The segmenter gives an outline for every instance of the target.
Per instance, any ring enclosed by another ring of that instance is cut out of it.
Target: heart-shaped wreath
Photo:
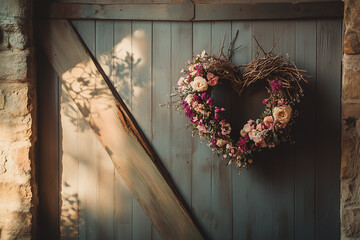
[[[204,51],[186,63],[186,69],[181,71],[183,75],[179,80],[172,96],[179,96],[177,110],[185,110],[185,115],[190,119],[193,136],[197,131],[202,141],[207,140],[212,151],[228,159],[228,164],[234,162],[237,167],[246,167],[253,162],[253,154],[267,148],[273,148],[284,142],[293,142],[291,131],[297,112],[295,108],[303,95],[303,90],[300,83],[306,82],[304,70],[299,70],[294,63],[284,59],[282,55],[272,55],[272,48],[267,54],[254,37],[259,47],[256,56],[248,65],[236,66],[231,61],[234,39],[226,57],[222,52],[223,47],[221,47],[220,56],[210,56]],[[227,81],[231,82],[234,90],[241,94],[245,88],[259,80],[267,82],[266,89],[270,96],[262,101],[266,108],[259,118],[255,120],[250,120],[243,126],[238,139],[231,139],[230,134],[232,129],[230,125],[222,115],[225,109],[214,106],[211,92],[219,83]],[[264,53],[264,57],[259,57],[260,49]],[[171,101],[168,105],[175,103]]]

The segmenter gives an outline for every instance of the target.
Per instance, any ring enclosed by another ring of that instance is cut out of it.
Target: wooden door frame
[[[302,19],[323,18],[343,18],[344,4],[342,1],[315,2],[277,3],[227,3],[223,1],[212,1],[210,4],[205,1],[196,1],[184,0],[183,2],[165,3],[68,3],[51,2],[46,4],[42,2],[42,6],[37,8],[38,15],[47,19],[101,19],[124,20],[174,21],[205,21],[238,20]]]
[[[98,8],[106,9],[107,4],[89,4],[67,3],[50,3],[50,11],[46,10],[46,5],[37,7],[35,11],[39,17],[47,19],[104,19],[137,20],[155,20],[178,21],[202,21],[225,20],[244,20],[267,19],[295,19],[318,18],[343,18],[343,2],[314,2],[291,4],[293,3],[281,3],[243,4],[238,3],[224,4],[217,3],[213,4],[190,3],[173,4],[163,4],[163,11],[175,11],[179,9],[188,10],[192,8],[191,15],[182,16],[171,14],[168,15],[154,14],[155,10],[160,4],[137,4],[135,7],[132,3],[127,5],[121,4],[111,4],[111,7],[119,10],[128,8],[130,13],[135,9],[140,12],[142,8],[154,7],[154,9],[149,11],[144,17],[140,17],[129,14],[121,15],[112,13],[97,11]],[[59,237],[59,219],[56,221],[47,214],[47,210],[51,211],[59,216],[60,212],[59,208],[52,210],[50,205],[42,204],[41,197],[46,198],[50,197],[43,191],[40,185],[40,204],[39,211],[44,214],[43,222],[38,226],[47,226],[51,220],[54,223],[50,225],[49,231],[57,231],[53,236],[54,239]],[[43,154],[45,151],[38,151],[41,158],[56,157],[59,161],[59,150],[54,149],[54,151]],[[215,9],[220,9],[218,14],[208,17],[211,15],[202,15],[202,12],[209,11],[215,11]],[[59,186],[56,187],[57,194],[51,196],[53,203],[59,196]],[[265,14],[264,9],[278,9],[270,12],[270,14]],[[47,61],[43,57],[39,57],[43,64]],[[55,137],[60,138],[58,130]],[[278,12],[292,13],[283,15]],[[43,87],[38,87],[41,93]],[[176,190],[175,194],[181,199]],[[57,126],[46,126],[52,128]],[[224,14],[230,11],[229,15]],[[83,14],[86,12],[91,12],[88,14]],[[45,172],[46,165],[43,166]],[[57,176],[48,176],[53,178]],[[184,207],[187,204],[182,203]],[[45,108],[49,105],[45,104]],[[45,131],[41,131],[46,135]],[[56,94],[56,90],[53,94]]]

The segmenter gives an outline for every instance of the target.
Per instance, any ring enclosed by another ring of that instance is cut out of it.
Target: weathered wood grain
[[[196,136],[193,141],[192,160],[192,207],[194,214],[200,222],[207,234],[211,236],[212,230],[212,224],[214,220],[214,213],[212,209],[211,199],[212,185],[212,152],[207,145],[207,142],[201,142],[198,136]],[[211,22],[197,22],[193,24],[193,55],[201,54],[201,50],[205,50],[210,54],[212,46],[211,41]]]
[[[108,86],[108,79],[93,59],[88,51],[81,42],[68,21],[58,20],[44,22],[41,29],[42,37],[41,43],[50,61],[66,86],[67,91],[75,102],[114,162],[115,166],[148,216],[164,238],[179,239],[199,239],[204,238],[184,207],[174,187],[169,185],[171,181],[148,144],[133,118],[123,102],[114,91],[102,86]]]
[[[111,75],[111,80],[118,93],[125,103],[128,108],[131,109],[131,74],[132,76],[131,66],[132,62],[130,57],[131,55],[131,44],[132,40],[131,35],[131,21],[114,21],[114,45],[112,62],[113,60],[113,71]],[[116,184],[114,196],[115,214],[115,239],[133,239],[133,197],[126,184],[117,171],[115,180]]]
[[[178,187],[187,204],[191,206],[191,178],[192,174],[191,171],[192,161],[191,157],[192,149],[192,139],[191,132],[186,127],[188,120],[183,114],[179,114],[175,107],[172,107],[172,114],[171,151],[170,173],[175,183]],[[171,81],[172,87],[176,87],[176,83],[180,76],[180,71],[184,66],[185,62],[192,57],[192,40],[191,36],[192,32],[192,24],[184,22],[179,23],[174,21],[171,26]]]
[[[152,22],[136,21],[132,21],[131,26],[132,26],[131,54],[134,60],[131,64],[131,112],[148,140],[151,140],[152,132],[152,108],[151,104],[152,98],[151,94],[152,80],[152,57],[151,59],[152,51]],[[135,198],[133,201],[133,239],[142,239],[146,240],[151,238],[151,230],[152,228],[151,223]]]
[[[92,131],[89,125],[85,120],[80,111],[75,104],[71,111],[76,112],[78,120],[78,127],[77,142],[81,143],[78,150],[79,172],[79,217],[79,237],[81,240],[86,239],[99,239],[98,216],[98,180],[99,150],[99,143]],[[75,27],[90,51],[95,52],[96,44],[95,45],[96,34],[95,21],[76,20],[73,23]],[[68,98],[67,101],[61,103],[69,105],[74,103],[64,89],[63,94],[67,94]]]
[[[194,5],[189,1],[179,3],[116,3],[104,4],[90,3],[58,3],[54,2],[41,6],[42,12],[40,12],[43,17],[55,19],[106,19],[129,20],[149,20],[172,21],[191,21],[194,17]]]
[[[334,20],[317,20],[317,87],[316,102],[317,106],[316,131],[316,143],[317,147],[316,152],[316,170],[317,174],[316,183],[316,221],[317,239],[340,239],[339,212],[340,170],[340,119],[341,70],[342,49],[337,46],[341,46],[342,22]]]
[[[211,228],[211,234],[213,239],[231,239],[232,235],[232,213],[231,170],[226,164],[228,162],[221,157],[213,154],[212,161],[212,178],[211,183],[212,189],[211,193],[213,216]],[[226,50],[231,40],[231,23],[229,20],[224,22],[212,22],[212,52],[218,56],[224,36],[226,36],[224,47]],[[231,98],[224,98],[230,89],[230,85],[225,83],[220,85],[211,92],[214,99],[214,105],[223,106],[227,111],[226,115],[231,116]]]
[[[343,3],[339,1],[327,2],[318,2],[276,3],[226,3],[219,1],[214,3],[195,4],[195,18],[191,21],[210,21],[233,20],[254,20],[277,19],[295,19],[318,18],[332,18],[330,17],[341,18],[343,15]]]
[[[171,92],[172,88],[172,84],[169,78],[171,75],[171,41],[169,40],[171,37],[171,22],[153,22],[153,29],[152,34],[153,38],[152,53],[152,124],[152,143],[163,163],[169,171],[170,170],[171,152],[171,111],[160,106],[169,100],[168,96]],[[152,229],[152,239],[161,239],[154,226]]]
[[[308,79],[309,83],[305,88],[305,96],[299,108],[300,114],[297,121],[295,133],[296,139],[296,146],[295,167],[294,171],[295,177],[295,183],[294,187],[295,193],[295,239],[315,239],[315,181],[316,175],[315,171],[316,155],[316,139],[315,135],[316,131],[316,126],[314,123],[314,118],[307,116],[316,116],[316,104],[314,104],[316,95],[316,24],[316,20],[304,20],[296,22],[296,63],[299,68],[307,70],[309,75],[313,77]]]
[[[60,151],[59,144],[61,133],[59,130],[59,93],[57,76],[43,51],[39,50],[37,53],[37,111],[48,114],[39,114],[37,117],[37,125],[38,123],[37,134],[38,138],[37,143],[39,147],[37,150],[37,177],[39,204],[37,216],[39,226],[47,226],[37,233],[40,239],[59,239],[60,233],[60,212],[59,208],[60,204],[59,193],[61,184],[60,182],[59,159]]]
[[[97,141],[97,148],[99,152],[98,157],[98,207],[98,217],[99,237],[106,239],[113,239],[114,237],[113,233],[114,225],[114,203],[113,199],[114,179],[115,168],[111,160],[102,148],[101,144]],[[95,26],[96,35],[95,40],[95,56],[107,76],[110,76],[110,81],[112,80],[112,76],[110,75],[113,71],[112,57],[113,41],[113,21],[97,20]]]
[[[239,170],[232,166],[232,191],[233,213],[233,239],[251,239],[252,235],[252,223],[251,219],[252,215],[252,166],[248,169],[243,169],[240,176],[239,174]],[[252,22],[248,21],[234,21],[232,24],[232,35],[234,36],[237,30],[239,30],[239,34],[234,46],[240,46],[239,50],[234,53],[233,62],[238,65],[245,64],[251,61],[254,52],[252,46],[253,42],[252,35]],[[252,89],[246,89],[240,97],[236,92],[232,93],[232,123],[233,132],[238,136],[241,129],[251,116],[251,109],[252,105],[251,103]]]
[[[272,151],[267,151],[256,154],[252,168],[252,239],[267,239],[274,236],[273,229],[273,211],[274,207],[273,190],[273,168],[275,167],[273,163],[277,154]],[[270,49],[274,41],[274,21],[259,21],[257,22],[253,22],[253,35],[257,37],[263,48],[267,51]],[[252,119],[256,119],[264,110],[264,105],[261,100],[268,96],[263,84],[256,84],[253,86],[252,103],[252,113],[251,115]],[[256,51],[257,44],[253,43],[253,51]]]
[[[38,5],[39,11],[43,18],[62,19],[106,19],[129,20],[145,20],[168,21],[210,21],[221,20],[282,19],[336,18],[341,18],[343,15],[343,1],[311,1],[297,2],[288,0],[284,1],[263,0],[257,2],[241,1],[198,1],[193,4],[189,1],[165,3],[148,2],[140,1],[141,2],[127,3],[102,2],[101,4],[97,2],[90,3],[82,2],[71,3],[61,2],[53,2],[46,5]]]
[[[273,169],[273,235],[274,239],[294,239],[294,161],[296,153],[295,149],[295,145],[288,143],[283,143],[276,152],[276,156],[273,156],[273,163],[275,167]],[[296,44],[295,39],[295,21],[278,21],[274,23],[274,40],[278,42],[274,50],[274,54],[281,54],[290,61],[294,61],[295,57],[295,48]]]

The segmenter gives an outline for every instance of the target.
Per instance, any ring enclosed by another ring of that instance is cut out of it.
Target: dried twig
[[[259,80],[264,80],[269,82],[277,78],[282,81],[282,86],[286,89],[283,93],[285,97],[292,101],[298,101],[300,96],[298,96],[300,92],[302,95],[303,90],[300,84],[301,81],[307,82],[305,78],[309,77],[304,70],[299,70],[294,63],[287,60],[284,60],[282,55],[278,55],[274,56],[272,52],[277,43],[275,42],[269,52],[265,52],[258,41],[255,36],[253,37],[256,42],[258,46],[258,50],[256,55],[254,59],[249,63],[243,66],[241,86],[239,92],[240,94],[245,88]],[[264,56],[260,58],[259,53],[260,49],[264,54]]]

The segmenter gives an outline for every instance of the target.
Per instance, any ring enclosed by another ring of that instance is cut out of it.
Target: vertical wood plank
[[[252,239],[267,239],[273,237],[273,161],[272,157],[276,155],[272,152],[261,152],[256,154],[253,165],[252,174]],[[256,36],[265,51],[269,51],[274,41],[273,30],[274,32],[274,23],[270,21],[257,21],[253,23],[253,35]],[[262,83],[257,85],[253,86],[252,103],[252,112],[251,116],[255,119],[263,112],[264,108],[262,101],[267,95]],[[256,51],[257,44],[253,43],[254,51]]]
[[[171,77],[171,22],[153,22],[153,31],[152,60],[153,64],[152,69],[152,92],[153,96],[152,103],[152,143],[164,165],[170,170],[171,150],[171,112],[167,109],[160,107],[160,105],[168,101],[172,88],[171,82],[168,77]],[[152,226],[152,239],[161,239],[156,229]]]
[[[61,128],[63,129],[62,134],[62,143],[61,141],[62,149],[61,157],[62,167],[62,173],[61,177],[62,181],[61,200],[61,217],[60,221],[61,225],[61,238],[68,239],[72,239],[79,235],[79,217],[78,213],[79,209],[79,200],[78,196],[79,188],[79,179],[78,170],[79,166],[78,149],[78,142],[77,142],[79,127],[78,111],[72,111],[72,109],[77,109],[75,104],[65,90],[60,86],[59,90],[61,103],[60,110]]]
[[[98,151],[98,215],[99,237],[112,240],[113,236],[114,217],[113,212],[114,206],[113,200],[114,178],[114,165],[104,150],[99,141],[97,145]],[[112,60],[113,38],[113,21],[99,20],[101,21],[96,21],[96,48],[95,55],[99,63],[105,72],[106,75],[111,76],[112,68]],[[104,86],[99,86],[100,88]]]
[[[231,166],[232,170],[232,191],[233,213],[233,239],[251,239],[252,235],[251,217],[252,205],[252,201],[251,197],[252,189],[251,179],[252,171],[252,166],[248,169],[243,169],[240,176],[239,174],[239,170],[233,166]],[[253,54],[252,41],[252,24],[250,21],[246,22],[237,21],[232,23],[232,35],[235,36],[237,30],[239,30],[239,34],[234,47],[241,46],[239,50],[234,53],[233,62],[237,65],[245,64],[251,61],[251,57]],[[252,93],[250,88],[242,92],[242,96],[238,96],[237,92],[232,94],[232,127],[235,134],[238,138],[239,132],[248,119],[251,115],[251,97]]]
[[[197,135],[193,140],[192,165],[192,206],[193,212],[208,236],[211,236],[212,223],[215,217],[212,208],[211,191],[212,167],[211,169],[212,159],[212,153],[205,141],[202,143]],[[211,47],[211,22],[193,22],[193,54],[195,55],[200,54],[202,50],[206,50],[207,53],[210,53]]]
[[[111,79],[119,94],[126,104],[129,109],[131,109],[131,69],[132,65],[131,38],[131,21],[114,21],[114,45],[112,61],[113,61],[113,69]],[[117,171],[115,171],[114,201],[114,239],[132,239],[132,228],[133,197],[125,183]]]
[[[316,199],[317,203],[316,218],[316,225],[317,239],[339,239],[339,193],[340,185],[339,187],[340,149],[340,115],[341,73],[341,61],[342,53],[341,44],[342,24],[342,20],[318,20],[317,23],[317,108],[318,115],[317,122],[317,139],[316,143],[317,147],[316,152],[317,159],[316,166],[317,179],[316,180]]]
[[[98,167],[98,141],[95,137],[90,127],[76,107],[74,111],[77,111],[79,125],[79,129],[77,141],[80,143],[78,152],[79,162],[79,201],[80,207],[79,212],[81,221],[80,226],[79,239],[98,239],[98,202],[97,198],[98,190],[98,173],[97,175]],[[76,20],[78,21],[73,21],[73,23],[78,32],[92,53],[95,53],[95,49],[96,45],[95,40],[95,21],[91,20]]]
[[[302,20],[296,22],[296,65],[301,69],[306,69],[311,77],[308,80],[310,85],[305,85],[305,95],[299,107],[299,116],[297,120],[295,134],[296,139],[295,178],[295,239],[315,239],[315,160],[316,156],[315,152],[316,146],[316,125],[313,123],[316,118],[316,92],[316,20]]]
[[[213,155],[212,162],[212,207],[215,216],[212,223],[212,230],[211,235],[214,239],[218,239],[222,238],[227,239],[231,239],[232,235],[232,210],[231,181],[231,168],[225,164],[228,162],[220,157]],[[226,36],[224,47],[226,50],[231,40],[231,22],[212,22],[212,45],[213,53],[218,55],[224,36]],[[225,83],[218,86],[212,93],[214,96],[214,103],[215,105],[219,104],[228,109],[227,115],[231,116],[231,98],[222,98],[224,97],[217,98],[216,95],[225,96],[223,95],[229,88]]]
[[[43,114],[38,114],[37,118],[38,122],[38,146],[37,153],[38,157],[37,168],[39,204],[38,209],[38,227],[43,230],[38,232],[39,239],[59,239],[60,235],[60,208],[59,193],[61,185],[59,182],[61,173],[59,160],[60,156],[61,143],[59,127],[59,97],[58,78],[47,58],[42,51],[38,51],[37,58],[37,111]]]
[[[171,155],[170,172],[173,179],[186,203],[191,207],[191,165],[192,141],[191,132],[185,126],[190,122],[183,114],[179,114],[172,106],[172,124],[171,141],[172,145],[171,150]],[[192,23],[178,22],[171,22],[171,78],[172,86],[176,86],[176,83],[180,76],[180,71],[184,66],[185,62],[192,58]]]
[[[273,214],[273,235],[274,239],[294,239],[294,173],[295,145],[287,143],[283,143],[276,151],[276,155],[273,161],[274,166],[273,171],[273,207],[274,205]],[[290,61],[294,61],[295,57],[295,21],[276,21],[274,24],[274,37],[275,41],[279,41],[277,45],[274,49],[274,54],[278,53],[283,55],[286,60],[288,56]]]
[[[151,59],[152,49],[151,50],[152,42],[152,22],[137,21],[132,21],[132,53],[135,61],[132,64],[132,91],[131,93],[132,113],[135,118],[148,139],[151,139],[152,134],[151,129],[151,111],[152,107],[151,104],[152,100],[151,91],[151,73],[152,63]],[[135,199],[133,201],[133,239],[150,239],[151,235],[151,223]]]

